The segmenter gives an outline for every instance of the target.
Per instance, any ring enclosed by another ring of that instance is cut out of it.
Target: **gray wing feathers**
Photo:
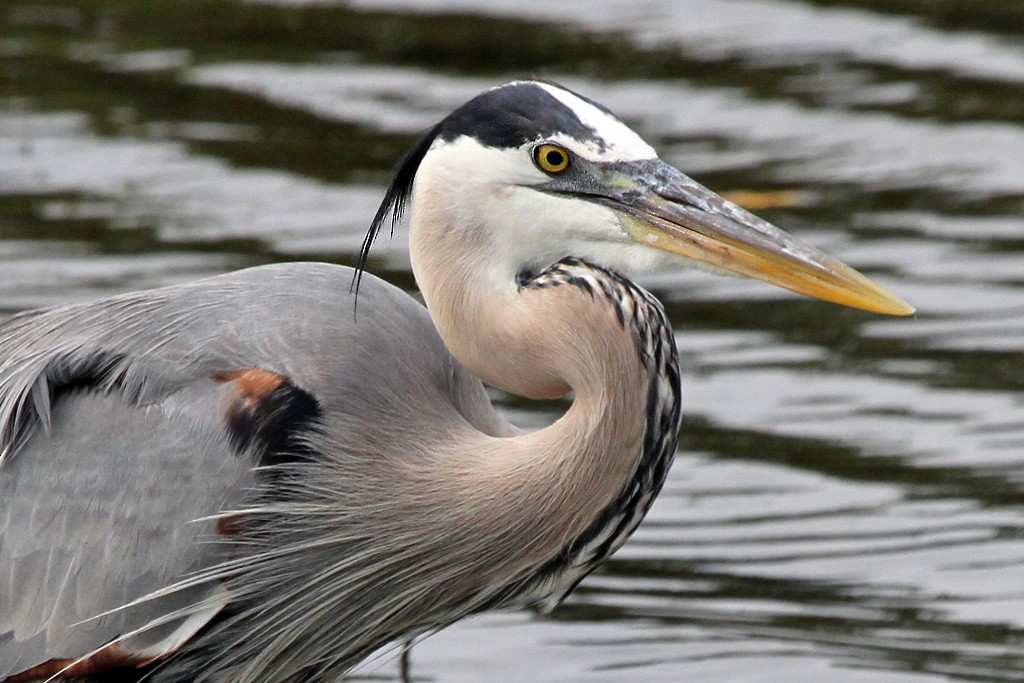
[[[0,457],[9,458],[36,426],[49,429],[51,390],[82,377],[99,378],[108,388],[117,385],[124,398],[140,403],[152,402],[197,378],[204,364],[234,360],[215,356],[218,350],[211,343],[224,328],[216,322],[216,311],[208,309],[199,321],[193,307],[203,307],[214,293],[195,287],[136,293],[81,306],[66,307],[17,315],[0,328]],[[232,286],[216,288],[230,297]]]
[[[423,308],[399,290],[371,276],[364,277],[354,315],[350,269],[322,264],[284,264],[254,268],[191,284],[123,295],[98,302],[24,313],[0,324],[0,581],[0,678],[48,660],[81,656],[111,640],[210,597],[213,587],[200,587],[95,618],[218,563],[212,523],[195,521],[234,506],[254,480],[251,461],[233,454],[221,421],[228,388],[211,380],[214,374],[257,368],[281,374],[317,400],[334,444],[361,443],[364,453],[381,439],[401,439],[438,420],[463,420],[490,434],[509,434],[513,428],[495,415],[480,383],[450,357]],[[132,652],[147,650],[181,623],[173,623],[132,640]]]
[[[0,521],[0,630],[8,639],[0,647],[0,678],[52,659],[66,659],[84,655],[167,614],[201,602],[212,593],[213,587],[195,588],[125,609],[117,609],[218,561],[213,521],[197,521],[237,502],[244,487],[251,485],[251,468],[241,459],[228,455],[228,445],[213,424],[204,425],[160,409],[127,410],[118,397],[81,394],[62,399],[54,406],[52,430],[28,440],[23,452],[7,464],[0,480],[0,497],[5,505]],[[144,651],[182,623],[180,619],[131,643],[131,651]],[[78,433],[77,425],[106,426],[107,435],[96,429]]]

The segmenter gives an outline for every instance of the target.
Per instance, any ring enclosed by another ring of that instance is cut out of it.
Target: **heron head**
[[[495,278],[510,282],[521,272],[537,272],[566,256],[581,257],[608,268],[633,273],[687,264],[752,277],[805,295],[877,312],[906,316],[914,308],[859,273],[711,191],[662,160],[651,146],[607,109],[558,85],[522,80],[487,90],[454,111],[419,141],[400,166],[364,245],[364,253],[389,214],[396,219],[410,196],[413,203],[412,235],[414,266],[418,241],[445,239],[486,262],[473,265],[490,270]]]

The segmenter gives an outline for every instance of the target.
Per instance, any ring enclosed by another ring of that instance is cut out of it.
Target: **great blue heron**
[[[312,263],[262,266],[197,282],[17,315],[0,326],[0,682],[88,676],[119,667],[142,667],[158,683],[184,681],[265,683],[336,680],[375,651],[493,607],[530,603],[554,606],[632,533],[662,487],[675,450],[680,420],[679,375],[673,331],[658,301],[622,274],[690,263],[752,276],[812,296],[885,313],[909,314],[911,307],[850,269],[709,191],[658,158],[654,150],[607,109],[552,83],[515,82],[481,93],[428,132],[401,162],[368,234],[361,264],[377,232],[411,203],[410,257],[427,309],[390,284],[348,268]],[[575,395],[566,414],[549,427],[527,434],[495,414],[482,383],[535,399]]]

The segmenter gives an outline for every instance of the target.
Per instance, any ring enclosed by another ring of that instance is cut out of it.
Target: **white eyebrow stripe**
[[[590,103],[562,89],[546,83],[536,83],[542,88],[571,110],[583,124],[592,129],[606,143],[607,149],[602,156],[622,160],[634,160],[656,158],[657,152],[636,133],[622,122]]]

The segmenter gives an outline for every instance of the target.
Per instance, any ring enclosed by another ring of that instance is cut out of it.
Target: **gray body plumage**
[[[360,443],[384,486],[390,458],[421,443],[433,424],[463,421],[494,434],[508,429],[491,410],[481,385],[448,355],[422,306],[397,289],[369,275],[362,283],[358,316],[354,312],[350,268],[316,264],[290,264],[255,268],[197,283],[16,316],[0,326],[0,402],[6,447],[21,442],[0,469],[0,679],[47,660],[80,656],[163,615],[214,594],[219,587],[209,583],[94,620],[89,618],[136,600],[224,559],[224,549],[214,545],[214,520],[194,521],[240,506],[256,482],[251,455],[233,452],[222,420],[228,387],[210,380],[217,373],[255,366],[278,372],[315,397],[338,442]],[[166,636],[166,628],[127,644],[139,649]],[[352,401],[351,388],[359,387],[359,401]],[[78,387],[84,377],[94,386]]]

